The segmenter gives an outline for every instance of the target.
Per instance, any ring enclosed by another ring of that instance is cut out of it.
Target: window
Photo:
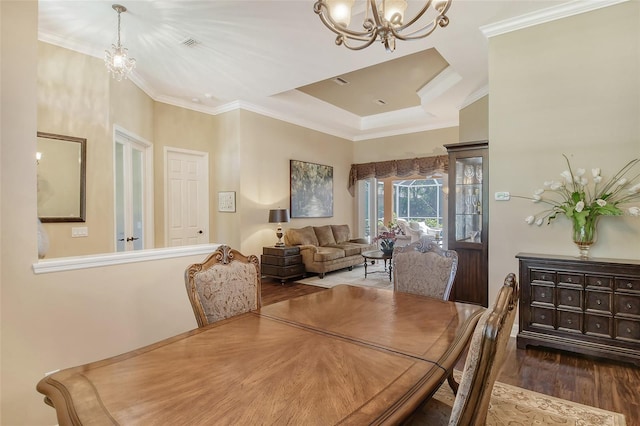
[[[390,178],[382,180],[377,180],[373,178],[365,180],[360,187],[360,195],[364,213],[360,219],[365,238],[377,235],[378,229],[372,225],[376,223],[386,225],[391,221],[401,218],[406,220],[423,222],[433,228],[444,228],[444,195],[442,190],[443,178],[436,178],[399,180]]]
[[[426,222],[430,226],[436,228],[441,228],[443,224],[443,202],[442,179],[432,179],[397,180],[393,181],[393,218],[400,218],[410,221]]]

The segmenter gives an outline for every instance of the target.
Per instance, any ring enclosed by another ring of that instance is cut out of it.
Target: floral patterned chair
[[[412,426],[425,425],[455,425],[474,426],[485,425],[490,408],[491,393],[504,359],[507,344],[514,321],[517,309],[519,287],[514,273],[509,273],[506,278],[499,292],[495,303],[491,309],[487,309],[480,318],[475,328],[468,351],[460,385],[452,407],[438,400],[431,399],[415,412],[407,424]]]
[[[458,259],[457,253],[452,250],[444,250],[429,237],[423,236],[420,240],[405,246],[395,248],[393,254],[394,291],[410,293],[448,300],[450,295],[457,269]]]
[[[191,265],[185,270],[185,282],[188,295],[199,327],[205,326],[211,323],[253,310],[258,309],[261,305],[261,289],[260,268],[258,259],[256,255],[245,256],[236,250],[222,244],[218,249],[206,258],[204,262]]]

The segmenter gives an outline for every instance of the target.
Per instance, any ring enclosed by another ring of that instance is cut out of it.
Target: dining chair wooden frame
[[[469,347],[459,388],[452,406],[439,400],[429,399],[417,410],[405,424],[411,426],[433,426],[447,424],[451,426],[476,426],[485,425],[493,387],[503,364],[507,344],[516,315],[519,293],[519,288],[515,274],[511,273],[506,277],[503,285],[499,291],[495,304],[484,312],[476,325]]]
[[[192,264],[185,270],[185,283],[189,299],[191,304],[199,327],[236,315],[260,308],[261,304],[261,280],[259,260],[255,255],[246,256],[226,245],[221,245],[201,263]]]
[[[502,366],[508,342],[516,315],[519,295],[519,286],[515,274],[509,273],[505,279],[504,283],[499,292],[494,306],[485,312],[479,320],[473,335],[465,363],[463,374],[452,410],[449,425],[485,425],[493,387]]]
[[[428,237],[422,237],[419,241],[394,249],[393,255],[394,291],[410,293],[447,300],[450,296],[457,270],[458,256],[455,251],[442,249],[435,241]]]

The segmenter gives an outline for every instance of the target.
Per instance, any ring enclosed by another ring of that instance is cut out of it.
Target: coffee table
[[[361,253],[364,259],[364,275],[366,279],[368,273],[388,273],[390,282],[392,278],[392,253],[386,254],[380,250],[373,250]],[[384,271],[375,271],[369,272],[367,271],[368,263],[370,262],[373,264],[375,260],[384,260]],[[387,259],[389,261],[389,265],[387,269]]]

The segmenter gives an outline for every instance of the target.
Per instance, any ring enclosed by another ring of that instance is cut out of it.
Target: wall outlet
[[[87,237],[88,235],[88,227],[72,227],[71,231],[72,229],[71,235],[73,238],[80,237]]]
[[[506,201],[510,200],[510,193],[508,192],[495,192],[495,193],[494,197],[496,201]]]

